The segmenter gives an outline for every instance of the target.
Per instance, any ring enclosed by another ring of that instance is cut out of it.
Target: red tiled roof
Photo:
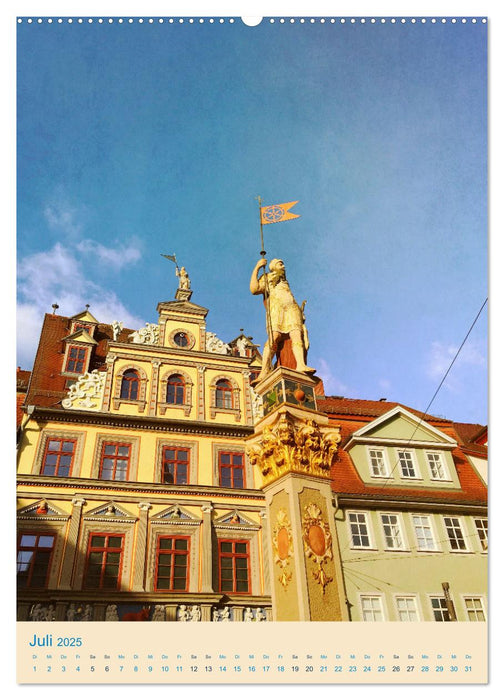
[[[26,403],[42,406],[56,406],[67,393],[66,384],[67,378],[61,375],[65,346],[62,339],[70,333],[72,319],[54,314],[46,314],[45,316],[33,369],[33,377]],[[89,367],[89,371],[96,369],[104,369],[109,342],[113,337],[111,326],[107,324],[97,324],[93,338],[98,343],[93,349]],[[123,328],[118,338],[119,342],[128,342],[128,335],[133,331]]]
[[[458,441],[460,442],[463,449],[476,455],[484,457],[487,457],[488,453],[487,447],[484,443],[487,439],[487,427],[478,424],[462,423],[454,422],[454,427],[458,437]]]
[[[477,438],[486,427],[479,424],[465,423],[454,422],[454,426],[458,434],[463,442],[468,443],[473,442],[475,438]]]
[[[19,427],[22,421],[23,417],[23,413],[22,406],[24,403],[25,397],[25,393],[16,393],[16,426]]]
[[[461,489],[407,487],[387,485],[367,485],[360,476],[349,453],[343,447],[355,432],[398,405],[403,405],[398,403],[349,399],[334,397],[317,400],[318,409],[328,413],[331,425],[340,425],[342,438],[341,446],[331,472],[332,478],[332,489],[340,495],[369,496],[409,500],[418,499],[423,501],[472,503],[484,505],[487,501],[487,489],[463,451],[463,447],[456,447],[452,453]],[[450,437],[461,442],[452,422],[434,417],[425,416],[424,420],[442,431]],[[408,407],[403,407],[420,418],[423,414]]]
[[[344,397],[327,396],[324,398],[317,398],[317,404],[319,409],[329,414],[333,413],[351,416],[357,416],[376,418],[386,413],[397,406],[401,406],[414,415],[421,417],[425,415],[422,412],[400,403],[396,402],[346,398]],[[449,420],[442,418],[426,414],[424,418],[429,421],[434,421],[442,423],[452,423]]]
[[[16,387],[18,392],[26,392],[27,390],[31,374],[31,371],[23,370],[18,366],[16,373]]]

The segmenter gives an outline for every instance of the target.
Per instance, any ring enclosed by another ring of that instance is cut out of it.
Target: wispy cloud
[[[461,371],[468,368],[486,367],[487,361],[485,349],[482,341],[474,340],[469,340],[462,349],[447,378],[444,383],[445,388],[457,391],[460,386],[462,380],[461,375]],[[432,341],[426,364],[426,373],[428,377],[434,380],[441,380],[447,371],[457,352],[458,347],[452,344],[443,343],[438,341]]]
[[[335,376],[328,362],[322,358],[318,358],[316,363],[318,376],[323,380],[325,392],[327,396],[334,395],[342,396],[344,395],[349,396],[349,388]]]
[[[62,193],[58,192],[53,201],[47,204],[43,211],[44,217],[50,229],[71,238],[79,237],[82,232],[87,209],[83,206],[77,206],[70,204]]]
[[[141,252],[139,248],[134,245],[130,244],[126,247],[121,247],[119,243],[116,247],[107,247],[89,238],[78,243],[76,247],[78,251],[93,258],[97,263],[105,265],[109,268],[112,267],[116,272],[123,268],[136,262],[141,258]]]
[[[17,323],[18,363],[25,367],[31,366],[36,350],[39,335],[44,314],[51,311],[52,303],[59,303],[58,313],[65,315],[72,315],[84,309],[86,304],[90,304],[90,309],[94,316],[102,322],[110,322],[117,319],[122,321],[126,327],[139,328],[145,322],[129,312],[114,292],[88,278],[88,266],[83,263],[72,248],[57,243],[52,249],[27,256],[20,260],[18,267],[18,296]]]

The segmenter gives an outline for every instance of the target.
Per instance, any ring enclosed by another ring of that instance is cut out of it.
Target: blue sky
[[[87,302],[99,321],[122,320],[130,328],[156,321],[156,302],[172,299],[177,285],[173,265],[159,255],[174,252],[192,277],[193,301],[209,308],[208,328],[224,340],[235,338],[242,328],[261,345],[266,337],[261,300],[249,294],[248,281],[260,249],[256,195],[267,204],[296,200],[299,219],[264,227],[267,258],[282,257],[297,301],[307,299],[306,314],[311,343],[309,362],[324,379],[327,393],[358,398],[386,398],[425,409],[487,294],[486,139],[486,25],[480,23],[300,24],[263,23],[251,29],[237,20],[234,24],[200,23],[18,24],[18,364],[30,369],[44,312],[57,301],[61,315],[79,313]],[[487,419],[487,318],[485,309],[429,412],[458,420],[485,423]]]

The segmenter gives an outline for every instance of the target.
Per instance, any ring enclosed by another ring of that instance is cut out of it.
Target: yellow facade
[[[146,340],[108,338],[105,365],[79,377],[64,399],[55,406],[33,406],[27,409],[19,445],[18,484],[18,526],[22,558],[45,557],[42,545],[52,541],[44,588],[39,586],[29,564],[18,597],[18,619],[100,620],[129,619],[174,620],[265,620],[271,617],[267,546],[263,539],[265,515],[264,496],[256,485],[254,471],[245,454],[244,439],[253,432],[253,395],[248,378],[259,362],[254,353],[233,354],[212,335],[213,345],[206,339],[205,309],[185,299],[159,304],[159,323]],[[69,320],[97,324],[90,314]],[[136,384],[133,392],[128,387],[128,371]],[[221,542],[234,551],[221,553]],[[180,378],[169,388],[173,375]]]

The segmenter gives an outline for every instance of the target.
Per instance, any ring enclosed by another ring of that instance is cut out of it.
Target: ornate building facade
[[[192,302],[190,288],[180,285],[174,300],[158,304],[158,322],[137,330],[99,322],[87,308],[73,317],[46,315],[31,376],[18,374],[18,620],[220,621],[325,620],[355,621],[486,620],[487,490],[481,474],[486,458],[483,426],[471,426],[421,414],[397,403],[325,397],[320,379],[280,366],[257,383],[262,357],[244,332],[227,344],[206,329],[207,309]]]

